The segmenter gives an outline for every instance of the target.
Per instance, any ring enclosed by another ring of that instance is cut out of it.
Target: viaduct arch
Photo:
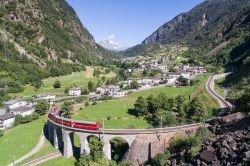
[[[74,128],[62,125],[55,122],[48,118],[48,127],[49,139],[55,148],[57,148],[61,150],[65,158],[69,158],[73,156],[74,152],[74,143],[73,134],[75,134],[79,137],[80,141],[80,154],[89,154],[90,150],[88,144],[88,136],[95,136],[102,140],[103,144],[103,150],[104,154],[107,159],[111,160],[111,146],[110,141],[114,138],[118,137],[126,140],[129,146],[130,147],[138,135],[154,135],[159,141],[164,136],[168,135],[168,133],[189,131],[199,128],[198,127],[205,125],[203,123],[199,123],[193,124],[174,127],[159,128],[149,129],[108,129],[90,130]]]

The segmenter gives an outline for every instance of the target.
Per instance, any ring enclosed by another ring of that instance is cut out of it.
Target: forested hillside
[[[96,44],[92,36],[87,29],[83,27],[75,12],[68,4],[65,0],[5,0],[0,2],[0,88],[4,89],[8,92],[18,92],[22,91],[22,86],[26,84],[34,85],[35,88],[39,88],[42,84],[41,79],[47,77],[69,74],[74,71],[84,70],[84,65],[107,65],[112,61],[115,55]]]
[[[143,48],[147,48],[149,44],[169,44],[184,45],[190,48],[188,55],[193,58],[197,58],[201,60],[206,60],[209,64],[209,60],[213,61],[215,60],[214,56],[211,58],[212,55],[216,55],[222,49],[227,47],[228,48],[236,47],[246,39],[249,35],[250,7],[250,0],[207,0],[202,3],[198,5],[188,12],[180,14],[162,26],[143,41],[141,45],[130,49],[126,51],[124,55],[131,55],[131,51],[136,57],[137,53],[138,47]],[[228,55],[225,57],[217,57],[220,62],[226,63],[231,60]],[[204,58],[205,55],[209,58]]]

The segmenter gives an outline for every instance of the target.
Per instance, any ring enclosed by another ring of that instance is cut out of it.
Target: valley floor
[[[142,119],[137,119],[132,115],[128,113],[128,109],[133,108],[133,105],[137,97],[141,96],[146,97],[152,94],[155,95],[162,93],[166,94],[169,97],[175,97],[178,95],[184,95],[187,99],[190,94],[192,98],[193,97],[205,97],[204,100],[209,109],[213,109],[217,108],[216,102],[212,99],[206,93],[204,86],[209,74],[204,74],[194,79],[199,79],[200,81],[198,85],[191,87],[165,87],[152,89],[138,92],[130,94],[125,97],[105,102],[99,103],[97,105],[93,105],[83,109],[77,112],[72,117],[76,119],[93,120],[98,120],[102,121],[104,118],[105,127],[110,128],[130,128],[128,127],[145,128],[150,127],[146,120]],[[0,162],[1,164],[5,165],[13,161],[14,154],[16,159],[24,155],[32,149],[37,143],[43,126],[44,126],[46,119],[45,117],[41,117],[40,119],[24,125],[20,125],[6,132],[4,136],[0,140],[0,154],[7,154],[0,158]],[[55,151],[49,142],[46,142],[40,151],[23,162],[19,164],[21,164]],[[40,165],[72,165],[75,161],[75,157],[67,160],[62,157],[46,162]],[[111,118],[110,120],[107,120],[107,116]]]
[[[147,128],[151,127],[147,122],[147,121],[141,118],[137,118],[129,112],[134,106],[135,102],[140,95],[146,98],[152,94],[156,96],[163,92],[166,96],[171,97],[175,97],[179,95],[183,95],[187,100],[190,94],[191,98],[195,97],[199,97],[206,106],[208,108],[208,112],[212,112],[214,110],[218,107],[217,102],[206,92],[205,88],[205,84],[210,74],[203,74],[194,79],[200,80],[199,84],[195,86],[191,87],[187,86],[181,87],[167,87],[155,88],[148,90],[132,93],[124,97],[120,98],[113,99],[109,101],[100,102],[96,105],[92,105],[86,108],[83,108],[79,111],[75,111],[72,117],[73,119],[82,120],[97,121],[104,122],[106,128]]]

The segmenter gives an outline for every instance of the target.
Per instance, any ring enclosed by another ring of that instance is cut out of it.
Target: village
[[[96,91],[87,94],[83,94],[83,90],[79,87],[74,87],[70,88],[65,96],[59,96],[55,94],[42,94],[36,95],[30,103],[24,100],[18,99],[13,99],[5,103],[5,109],[0,109],[0,129],[3,130],[10,128],[14,124],[16,115],[19,115],[23,117],[31,116],[35,111],[35,106],[39,100],[46,100],[51,102],[57,99],[71,99],[71,97],[81,97],[85,96],[89,98],[93,98],[93,97],[97,100],[101,99],[102,96],[107,96],[116,98],[123,97],[127,94],[148,89],[167,86],[172,86],[172,87],[189,85],[191,79],[202,73],[206,73],[208,71],[202,66],[195,66],[188,63],[179,63],[175,65],[166,63],[172,60],[176,60],[171,57],[166,57],[166,56],[160,59],[152,58],[146,58],[142,59],[139,57],[126,58],[121,61],[131,64],[134,63],[138,63],[137,68],[129,68],[125,70],[125,73],[132,77],[130,77],[125,80],[112,85],[103,85],[96,87]],[[144,70],[150,70],[157,71],[155,75],[149,76],[143,76]]]

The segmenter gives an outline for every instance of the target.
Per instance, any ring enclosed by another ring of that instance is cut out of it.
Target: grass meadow
[[[12,162],[13,162],[14,158],[17,159],[21,157],[27,153],[35,147],[39,140],[46,118],[44,117],[40,117],[39,119],[26,124],[19,125],[5,132],[3,137],[0,137],[0,166],[4,166]]]
[[[91,81],[95,83],[99,80],[97,79],[99,78],[93,77],[93,70],[95,70],[91,67],[86,67],[86,71],[78,72],[73,73],[69,75],[56,77],[51,77],[43,80],[43,84],[41,88],[37,90],[35,90],[33,86],[29,85],[26,85],[24,91],[21,93],[15,93],[9,94],[13,97],[30,97],[37,94],[51,93],[54,94],[64,94],[64,92],[65,88],[70,86],[74,84],[82,88],[86,88],[89,81]],[[61,84],[61,88],[55,89],[54,90],[53,85],[56,80],[59,80]],[[106,76],[108,78],[114,77],[115,75],[116,74],[112,72],[104,76]],[[99,77],[103,76],[103,75],[102,75]]]

